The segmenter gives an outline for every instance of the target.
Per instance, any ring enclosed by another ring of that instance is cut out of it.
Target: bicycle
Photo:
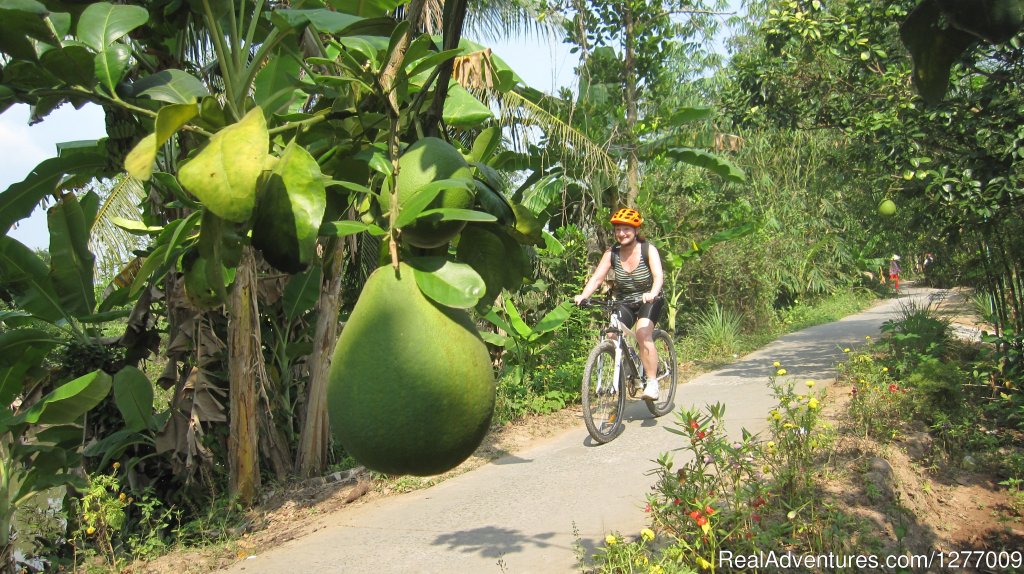
[[[635,349],[636,336],[632,329],[620,322],[616,314],[612,313],[610,324],[601,331],[602,340],[595,345],[588,357],[583,376],[582,393],[583,418],[591,437],[599,443],[604,444],[614,439],[622,425],[622,415],[624,411],[626,391],[632,399],[644,388],[644,368]],[[653,337],[657,349],[658,363],[656,379],[659,383],[659,397],[657,401],[645,400],[648,409],[656,417],[663,416],[672,410],[677,380],[675,348],[670,335],[665,330],[655,329]],[[600,302],[588,301],[583,304],[610,309],[625,301],[608,301]],[[615,334],[615,338],[608,338],[607,334]]]

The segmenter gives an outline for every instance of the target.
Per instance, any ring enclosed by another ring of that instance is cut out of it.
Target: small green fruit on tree
[[[426,137],[412,144],[400,157],[397,190],[399,206],[404,205],[433,182],[446,179],[472,179],[472,169],[458,150],[450,144],[438,138]],[[409,244],[423,248],[434,248],[448,243],[466,226],[465,221],[428,221],[420,220],[402,229],[402,238]],[[468,209],[473,206],[474,196],[467,188],[450,188],[442,192],[427,208],[445,208]]]
[[[895,203],[890,199],[884,199],[879,205],[878,210],[881,215],[887,216],[891,216],[895,214],[897,208]]]
[[[377,269],[368,280],[340,336],[333,355],[328,388],[328,409],[333,435],[351,456],[370,469],[391,474],[433,475],[452,469],[474,453],[487,431],[494,411],[495,385],[489,353],[466,311],[438,305],[425,298],[417,285],[412,267],[402,262],[397,272],[390,266]]]

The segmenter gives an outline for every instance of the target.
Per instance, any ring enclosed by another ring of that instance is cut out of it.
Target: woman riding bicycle
[[[635,209],[624,208],[617,211],[611,218],[617,244],[607,250],[581,293],[573,298],[577,306],[594,293],[610,271],[614,271],[613,299],[620,302],[614,312],[624,325],[631,326],[636,322],[635,333],[646,378],[642,399],[658,401],[659,387],[656,379],[658,358],[653,338],[655,324],[660,317],[664,306],[664,301],[660,294],[663,282],[663,270],[660,256],[656,248],[645,241],[638,229],[644,220]]]

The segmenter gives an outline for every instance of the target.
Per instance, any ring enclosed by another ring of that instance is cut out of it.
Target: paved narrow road
[[[579,571],[574,548],[578,544],[591,554],[610,530],[632,535],[648,525],[643,498],[655,481],[649,473],[659,454],[681,447],[680,437],[664,430],[676,422],[673,414],[655,420],[640,401],[627,403],[625,429],[614,442],[599,446],[591,442],[583,424],[516,455],[511,455],[430,488],[345,509],[327,518],[328,527],[227,568],[226,573],[488,573],[566,573]],[[833,380],[835,363],[842,357],[842,348],[862,345],[868,335],[876,337],[883,322],[893,316],[908,298],[927,298],[928,290],[905,289],[902,298],[883,301],[869,310],[832,323],[789,334],[719,370],[679,386],[675,405],[700,407],[717,402],[726,404],[726,429],[738,436],[742,427],[756,433],[767,428],[766,416],[774,404],[766,384],[774,361],[780,361],[794,380]]]

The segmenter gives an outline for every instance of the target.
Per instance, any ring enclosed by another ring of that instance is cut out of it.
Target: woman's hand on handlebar
[[[641,300],[644,304],[655,300],[657,296],[654,292],[646,292],[642,294]]]
[[[583,295],[584,294],[580,294],[573,297],[573,299],[574,303],[578,306],[582,306],[583,305],[587,302],[588,298]]]

